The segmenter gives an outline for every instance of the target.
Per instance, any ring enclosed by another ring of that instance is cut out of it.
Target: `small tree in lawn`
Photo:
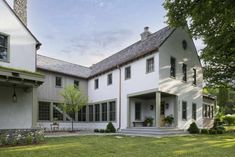
[[[81,110],[87,103],[88,98],[76,87],[72,86],[67,86],[63,91],[61,94],[64,99],[64,101],[62,105],[65,112],[69,114],[74,114]],[[72,132],[73,130],[73,124],[74,120],[75,119],[71,118],[72,128]]]

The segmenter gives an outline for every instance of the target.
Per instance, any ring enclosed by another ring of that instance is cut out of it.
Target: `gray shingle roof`
[[[154,51],[158,50],[158,49],[170,35],[175,29],[170,27],[166,27],[152,34],[145,40],[141,41],[141,40],[135,43],[107,58],[97,63],[90,67],[90,68],[71,63],[59,60],[44,56],[40,55],[37,56],[37,66],[38,68],[61,73],[74,76],[85,78],[93,77],[122,65],[128,62],[136,59],[140,57],[148,54]]]
[[[96,64],[95,64],[90,68],[92,69],[90,77],[95,76],[108,70],[116,67],[119,65],[125,64],[127,62],[139,57],[147,54],[153,51],[158,49],[161,45],[175,29],[174,28],[166,27],[150,35],[146,40],[142,41],[141,40],[128,47],[101,61]]]
[[[75,64],[63,61],[48,57],[40,55],[37,55],[37,68],[46,70],[60,73],[73,76],[84,78],[88,78],[91,72],[91,70],[90,68]]]

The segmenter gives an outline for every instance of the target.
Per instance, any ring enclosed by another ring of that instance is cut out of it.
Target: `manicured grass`
[[[115,136],[92,136],[74,137],[54,138],[50,138],[46,139],[46,143],[41,145],[27,146],[14,147],[8,148],[0,148],[0,157],[67,157],[157,157],[202,157],[235,157],[235,134],[225,134],[223,135],[200,135],[180,137],[153,138],[149,137],[128,137],[122,136],[122,138],[118,138]]]

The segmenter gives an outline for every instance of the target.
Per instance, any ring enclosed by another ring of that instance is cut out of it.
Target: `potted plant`
[[[174,117],[171,115],[170,115],[166,117],[165,116],[164,121],[166,126],[168,127],[172,126],[172,125],[174,121]]]
[[[151,117],[146,117],[144,122],[145,126],[148,126],[149,127],[153,125],[153,118]]]

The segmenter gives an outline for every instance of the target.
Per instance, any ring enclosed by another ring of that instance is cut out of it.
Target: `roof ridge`
[[[89,67],[88,67],[74,63],[68,62],[70,61],[66,61],[59,59],[55,58],[44,55],[40,54],[37,54],[37,56],[47,57],[48,58],[53,60],[57,60],[58,61],[67,63],[75,65],[89,69],[91,68]]]

